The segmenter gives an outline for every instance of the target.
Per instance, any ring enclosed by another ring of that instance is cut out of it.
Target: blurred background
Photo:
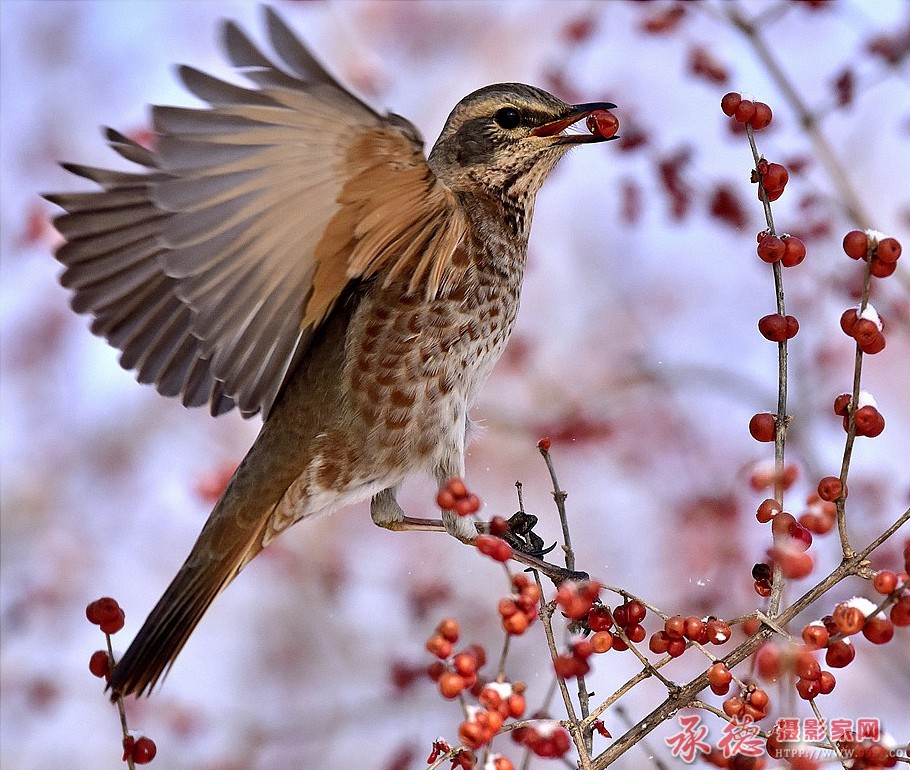
[[[536,441],[548,434],[567,502],[579,565],[604,582],[631,590],[670,613],[737,616],[763,605],[752,589],[751,564],[764,558],[770,532],[753,517],[764,492],[751,488],[750,477],[774,452],[749,438],[749,416],[776,408],[776,347],[757,334],[756,320],[775,309],[771,270],[754,255],[763,215],[750,179],[751,150],[718,108],[725,91],[740,90],[772,105],[775,122],[757,136],[761,153],[791,169],[790,185],[773,208],[777,228],[804,238],[809,257],[784,275],[787,309],[802,325],[790,348],[790,459],[801,471],[785,506],[798,516],[820,477],[839,473],[844,436],[831,401],[851,387],[854,345],[838,328],[839,314],[857,301],[861,269],[840,250],[842,235],[861,224],[845,205],[852,194],[873,226],[910,246],[910,4],[896,0],[641,3],[631,2],[276,0],[274,6],[337,77],[374,105],[407,116],[432,144],[451,108],[464,94],[492,82],[521,81],[545,87],[568,101],[610,100],[619,105],[622,141],[579,149],[564,160],[538,196],[522,308],[512,341],[472,416],[486,428],[470,450],[467,479],[490,515],[514,513],[516,480],[548,543],[559,530]],[[262,14],[253,2],[4,1],[0,3],[2,200],[0,215],[2,586],[0,590],[0,768],[120,768],[118,719],[86,665],[104,637],[84,619],[85,604],[101,595],[114,595],[126,610],[126,627],[113,641],[122,652],[190,549],[221,485],[254,439],[259,423],[231,414],[216,420],[161,397],[118,367],[116,351],[91,335],[56,281],[54,210],[39,193],[90,188],[58,167],[58,161],[127,168],[101,141],[101,124],[147,141],[150,103],[194,105],[172,74],[176,62],[236,80],[220,55],[220,20],[231,17],[263,42]],[[495,661],[501,644],[496,604],[509,590],[499,566],[442,534],[390,533],[372,525],[365,505],[296,526],[270,547],[213,605],[154,698],[129,704],[130,725],[158,742],[157,767],[217,770],[299,767],[422,768],[436,736],[456,742],[460,707],[441,699],[428,679],[407,684],[409,671],[430,662],[423,643],[443,616],[459,618],[465,643],[483,643]],[[863,381],[888,422],[880,438],[857,440],[849,485],[850,536],[861,547],[900,516],[910,499],[910,275],[906,256],[894,277],[875,281],[872,300],[886,322],[887,348],[864,363]],[[897,739],[907,740],[910,648],[905,628],[882,649],[859,639],[857,659],[819,706],[828,719],[878,716]],[[530,710],[539,707],[552,677],[540,624],[512,644],[507,675],[527,682]],[[617,737],[662,700],[666,690],[646,682],[602,716]],[[603,698],[638,670],[631,652],[598,657],[588,686]],[[838,563],[837,534],[815,539],[816,572],[787,591],[793,600]],[[662,739],[680,727],[672,720],[615,765],[640,769],[652,753],[673,765]],[[400,499],[413,516],[432,512],[433,484],[416,478]],[[910,525],[872,556],[873,567],[899,570]],[[872,590],[857,579],[845,581],[800,621],[830,612],[835,602]],[[774,715],[808,716],[808,705],[771,686]],[[703,665],[689,654],[664,671],[683,682]],[[730,21],[733,13],[758,23],[760,38],[748,38]],[[818,118],[819,139],[808,135],[799,118],[800,103]],[[494,746],[518,761],[520,750],[502,737]],[[768,68],[775,61],[791,91]],[[714,743],[721,723],[708,719]]]

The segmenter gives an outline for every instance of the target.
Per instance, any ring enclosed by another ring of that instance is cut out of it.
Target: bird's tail
[[[187,559],[112,672],[108,687],[114,695],[140,695],[151,690],[170,667],[213,600],[263,547],[263,536],[271,511],[262,509],[261,500],[256,506],[257,510],[237,510],[237,502],[230,485],[209,518]]]

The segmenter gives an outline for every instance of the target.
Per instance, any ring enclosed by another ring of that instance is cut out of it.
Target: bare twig
[[[565,554],[565,560],[566,568],[571,571],[575,571],[575,555],[571,543],[571,539],[565,503],[567,493],[560,487],[553,462],[549,450],[540,445],[539,450],[545,461],[553,487],[553,496],[559,516],[563,535],[563,547]]]
[[[593,770],[603,770],[660,724],[696,699],[696,695],[709,685],[706,670],[670,695],[656,708],[594,759],[592,766]],[[781,612],[774,620],[783,627],[844,579],[859,572],[865,565],[867,557],[910,519],[910,508],[860,552],[848,559],[844,559],[839,566],[821,581]],[[724,664],[731,669],[749,656],[767,639],[774,633],[771,628],[764,626],[757,633],[740,644],[723,659]]]

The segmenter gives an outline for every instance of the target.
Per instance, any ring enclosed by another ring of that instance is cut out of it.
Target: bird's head
[[[578,145],[605,141],[607,137],[589,132],[565,132],[569,128],[595,111],[615,108],[609,103],[568,104],[541,89],[518,83],[490,85],[472,93],[460,101],[451,112],[429,158],[430,165],[441,181],[457,192],[470,195],[481,193],[520,203],[531,203],[549,173],[568,150]]]

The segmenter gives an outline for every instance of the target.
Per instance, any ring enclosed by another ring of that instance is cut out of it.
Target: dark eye
[[[512,107],[505,107],[498,110],[494,116],[494,121],[502,128],[509,130],[517,128],[521,122],[521,115],[519,111]]]

